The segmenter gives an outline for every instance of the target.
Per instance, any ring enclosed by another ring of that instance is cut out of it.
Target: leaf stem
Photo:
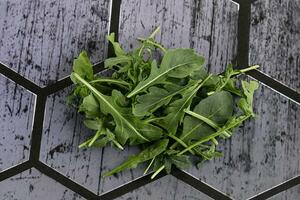
[[[121,144],[114,139],[112,141],[119,149],[124,150],[124,149]]]
[[[153,39],[156,34],[160,31],[160,26],[159,26],[151,33],[152,34],[148,37],[151,38]]]
[[[217,130],[221,129],[217,124],[208,118],[207,118],[204,116],[189,110],[185,110],[185,114],[186,113],[204,122],[213,128]],[[224,131],[224,135],[227,137],[230,137],[231,133],[230,135],[229,131]]]
[[[151,179],[153,179],[166,167],[163,165],[157,170],[156,171],[151,177]]]
[[[100,78],[102,79],[98,79],[88,82],[91,83],[103,82],[110,83],[108,82],[122,85],[130,86],[130,84],[124,81],[117,80],[104,78]]]
[[[184,144],[186,143],[177,137],[173,135],[169,134],[167,135],[176,141],[184,147],[186,148],[189,146],[186,144]],[[195,155],[195,153],[191,150],[189,150],[192,155]]]
[[[156,157],[153,157],[150,163],[145,170],[143,174],[145,175],[149,170],[153,163]]]
[[[253,70],[259,68],[259,65],[255,65],[251,66],[247,68],[239,70],[241,73],[245,73],[245,72]]]
[[[247,115],[245,116],[240,120],[235,123],[234,123],[229,126],[225,127],[210,135],[205,137],[191,145],[177,154],[177,155],[181,155],[190,150],[191,149],[192,149],[200,144],[201,144],[210,140],[213,138],[217,137],[218,136],[224,132],[225,131],[230,129],[234,127],[245,120],[249,118],[252,115]]]

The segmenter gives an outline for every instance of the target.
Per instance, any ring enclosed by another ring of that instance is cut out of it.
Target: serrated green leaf
[[[125,162],[120,165],[109,172],[105,173],[104,176],[109,176],[113,174],[117,173],[125,169],[134,168],[140,163],[150,160],[159,155],[166,150],[169,140],[167,139],[163,139],[150,146],[146,148],[137,155],[131,157]]]
[[[83,79],[88,80],[88,81],[93,79],[93,68],[92,64],[89,59],[88,55],[86,51],[82,51],[78,57],[79,58],[74,59],[73,66],[73,71],[82,77]],[[74,83],[76,83],[76,78],[75,80],[71,74],[71,78]]]
[[[144,91],[151,86],[160,82],[167,78],[167,76],[179,78],[182,78],[192,74],[192,72],[196,70],[201,68],[204,62],[204,58],[198,55],[191,49],[173,49],[167,51],[164,56],[161,63],[160,67],[157,67],[157,64],[155,60],[153,60],[151,68],[151,72],[148,78],[138,83],[134,90],[127,95],[127,97],[131,97],[139,93]]]
[[[119,55],[121,56],[109,58],[104,61],[104,65],[106,69],[107,68],[111,69],[115,66],[121,67],[118,65],[123,64],[125,64],[131,62],[132,60],[132,58],[128,56],[123,55]]]
[[[115,33],[111,33],[111,34],[107,36],[108,41],[113,45],[114,50],[117,57],[126,55],[125,51],[122,49],[119,43],[115,41]]]
[[[256,81],[250,81],[249,83],[246,81],[242,81],[243,95],[244,93],[245,98],[242,98],[240,99],[238,104],[240,108],[244,111],[245,114],[249,114],[253,116],[255,115],[253,111],[253,97],[255,90],[257,90],[259,85],[258,84]]]

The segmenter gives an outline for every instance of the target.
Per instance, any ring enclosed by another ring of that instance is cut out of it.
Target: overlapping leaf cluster
[[[86,116],[84,123],[88,128],[95,130],[95,135],[79,146],[82,147],[104,147],[109,144],[123,150],[124,145],[138,145],[142,148],[140,153],[132,156],[122,164],[105,175],[111,175],[126,169],[135,167],[139,164],[145,162],[149,163],[145,173],[150,169],[154,171],[153,177],[163,170],[170,172],[173,165],[182,170],[192,165],[191,160],[201,163],[212,158],[222,156],[221,152],[217,151],[218,140],[228,138],[232,135],[232,131],[247,119],[255,116],[252,108],[254,91],[258,88],[257,82],[239,81],[232,76],[257,68],[253,66],[243,70],[234,70],[230,64],[222,75],[209,74],[203,67],[204,58],[196,53],[193,49],[166,49],[154,40],[154,36],[158,29],[146,39],[139,38],[140,46],[127,54],[114,39],[114,34],[109,35],[108,39],[114,47],[116,57],[105,59],[105,68],[111,70],[113,76],[107,77],[94,74],[92,65],[86,52],[82,52],[74,61],[73,72],[70,79],[77,85],[69,97],[69,102],[78,106],[78,111]],[[162,59],[156,59],[159,51]]]

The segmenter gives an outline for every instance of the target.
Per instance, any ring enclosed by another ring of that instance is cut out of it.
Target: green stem
[[[216,145],[218,145],[218,141],[214,138],[212,138],[211,141]]]
[[[191,149],[192,149],[200,144],[201,144],[210,140],[213,138],[217,137],[218,136],[224,132],[225,131],[230,129],[234,127],[245,120],[249,118],[252,115],[247,115],[245,116],[240,120],[235,123],[230,125],[231,126],[225,127],[214,133],[210,135],[205,137],[191,145],[177,154],[177,155],[181,155],[190,150]]]
[[[103,133],[102,126],[101,129],[98,130],[90,142],[89,141],[88,147],[91,147],[93,144]]]
[[[102,79],[98,79],[88,82],[91,83],[104,82],[109,83],[113,83],[123,85],[130,86],[130,84],[124,81],[121,81],[112,79],[102,78],[104,79],[100,78]]]
[[[160,26],[159,26],[151,33],[152,34],[148,37],[151,38],[153,39],[156,34],[160,31]]]
[[[255,65],[251,66],[247,68],[239,70],[241,73],[245,73],[245,72],[253,70],[259,68],[259,65]]]
[[[160,49],[165,53],[166,51],[166,49],[161,45],[157,43],[153,42],[149,40],[148,40],[145,42],[152,44],[154,46],[155,46]]]
[[[153,157],[150,163],[145,170],[143,174],[145,175],[149,170],[153,163],[155,159],[155,157]]]
[[[80,148],[87,147],[90,142],[93,138],[91,138],[82,143],[78,146]]]
[[[186,113],[204,122],[213,128],[217,130],[221,129],[217,124],[208,118],[206,118],[206,117],[194,112],[189,110],[185,110],[185,114]],[[229,131],[224,131],[224,135],[227,137],[231,137],[229,136],[231,135]]]
[[[124,150],[124,149],[120,143],[115,140],[112,140],[112,141],[119,149]]]
[[[188,146],[186,143],[177,137],[173,135],[169,134],[168,136],[170,137],[180,144],[184,147],[187,148]],[[196,155],[195,154],[191,149],[190,152],[192,155]]]
[[[163,164],[151,177],[151,179],[154,179],[165,167]]]
[[[238,70],[235,70],[232,74],[231,73],[229,77],[226,77],[226,79],[222,85],[215,91],[208,92],[207,95],[209,96],[213,94],[217,91],[219,91],[226,86],[227,83],[232,76],[247,72],[255,69],[259,68],[259,65],[254,65],[247,68]]]

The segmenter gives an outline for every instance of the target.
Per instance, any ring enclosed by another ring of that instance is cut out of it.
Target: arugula
[[[123,170],[136,167],[140,163],[149,162],[144,172],[153,171],[152,178],[164,170],[169,174],[173,167],[185,169],[197,163],[199,167],[203,162],[223,155],[217,148],[219,144],[217,140],[230,138],[235,128],[246,120],[255,116],[253,109],[254,93],[258,87],[258,83],[254,81],[248,82],[234,76],[257,68],[259,66],[251,66],[244,69],[238,70],[229,65],[223,74],[211,74],[203,67],[204,58],[191,49],[167,49],[153,39],[160,29],[158,28],[147,38],[138,38],[140,46],[130,52],[125,52],[115,38],[114,32],[106,38],[112,44],[116,56],[104,60],[105,67],[111,72],[111,76],[101,76],[93,73],[93,67],[86,52],[82,52],[74,61],[71,79],[76,85],[68,98],[68,104],[76,107],[79,113],[85,115],[84,125],[88,128],[95,131],[94,135],[78,146],[82,148],[103,147],[110,145],[123,151],[125,145],[134,146],[138,145],[142,151],[136,155],[130,157],[120,165],[105,174],[107,176],[117,173]],[[160,54],[161,60],[156,56]]]

